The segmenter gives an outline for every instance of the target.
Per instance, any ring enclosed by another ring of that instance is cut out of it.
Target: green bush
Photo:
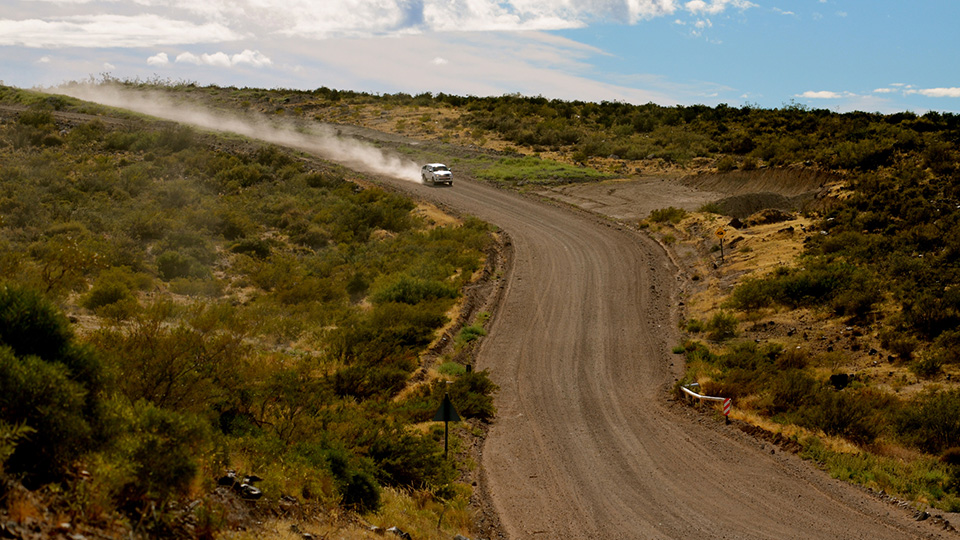
[[[687,214],[685,210],[671,206],[666,208],[653,210],[648,217],[649,221],[656,223],[663,223],[668,222],[676,224],[683,220]]]
[[[866,444],[872,443],[878,435],[883,424],[877,421],[875,415],[877,411],[863,393],[856,393],[850,390],[836,391],[829,388],[822,388],[817,397],[816,401],[804,407],[801,413],[800,424],[819,429],[830,435],[842,436],[857,443]]]
[[[26,474],[31,481],[41,482],[56,479],[70,462],[86,451],[96,447],[102,423],[101,392],[104,386],[103,370],[99,359],[88,349],[76,345],[67,319],[39,294],[29,290],[5,285],[0,287],[0,421],[15,425],[24,425],[35,431],[29,438],[20,442],[7,464],[7,471]]]
[[[949,448],[960,446],[960,390],[940,391],[934,390],[922,394],[903,408],[895,421],[896,431],[900,438],[929,453],[938,454]]]
[[[455,340],[456,347],[461,348],[467,344],[477,340],[481,337],[487,335],[485,330],[479,323],[462,327]]]
[[[440,299],[444,298],[449,299],[455,298],[460,294],[456,289],[445,283],[413,277],[408,275],[401,275],[378,287],[372,294],[372,301],[380,304],[392,302],[414,305],[427,300]]]
[[[145,510],[151,502],[165,503],[176,497],[185,495],[198,470],[198,458],[204,455],[211,443],[210,427],[198,417],[163,409],[145,401],[140,401],[130,406],[118,405],[119,436],[109,452],[117,464],[131,472],[127,482],[119,488],[119,501],[128,509],[138,515]]]
[[[919,377],[927,379],[931,379],[941,374],[944,361],[943,356],[937,353],[929,353],[914,361],[910,366],[910,370]]]
[[[707,338],[714,341],[723,341],[736,336],[737,332],[738,322],[735,316],[724,311],[720,311],[713,315],[710,320],[706,323],[705,328],[708,331]]]
[[[447,375],[458,376],[462,375],[466,372],[466,368],[464,365],[454,362],[445,362],[437,368],[438,373],[442,375]]]
[[[494,405],[493,394],[497,392],[499,388],[490,378],[487,370],[465,373],[459,377],[451,385],[436,383],[434,391],[435,397],[439,397],[440,388],[448,391],[452,402],[461,416],[465,418],[476,418],[487,421],[492,420],[496,413],[496,409]]]
[[[166,251],[157,256],[156,260],[158,272],[160,276],[163,280],[168,281],[178,278],[205,277],[209,276],[209,270],[192,256],[173,251]]]
[[[769,401],[766,406],[767,413],[774,415],[799,409],[816,399],[816,393],[819,387],[819,383],[800,369],[789,369],[778,374],[769,385]]]
[[[720,159],[717,163],[717,168],[718,172],[728,172],[736,169],[737,165],[736,159],[731,156],[727,155]]]
[[[81,301],[81,304],[88,309],[95,310],[101,307],[124,301],[132,300],[133,296],[126,284],[114,281],[99,281],[84,297]]]
[[[32,435],[18,444],[6,466],[8,472],[27,475],[28,481],[42,483],[58,479],[65,471],[68,465],[86,450],[91,449],[95,440],[93,427],[85,411],[88,392],[80,382],[71,380],[69,371],[63,364],[47,362],[35,356],[17,357],[10,348],[0,346],[0,420],[10,424],[22,424],[35,431]]]
[[[374,467],[368,460],[359,458],[342,448],[333,448],[325,450],[322,455],[334,480],[341,497],[341,505],[362,512],[374,512],[380,507],[381,499],[381,491],[372,471]]]

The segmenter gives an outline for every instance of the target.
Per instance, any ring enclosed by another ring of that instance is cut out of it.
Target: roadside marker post
[[[719,227],[716,232],[716,236],[719,238],[721,255],[721,263],[724,263],[725,261],[723,245],[723,240],[725,233],[724,227]]]
[[[450,400],[449,396],[446,392],[443,400],[433,419],[435,421],[440,421],[444,422],[444,457],[446,460],[448,453],[448,424],[450,421],[457,422],[462,421],[455,408]]]
[[[723,414],[725,417],[725,423],[729,424],[729,417],[732,407],[732,398],[725,398],[722,405]]]

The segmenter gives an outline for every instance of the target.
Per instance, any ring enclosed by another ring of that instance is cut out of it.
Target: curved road
[[[514,260],[503,299],[480,349],[478,365],[489,369],[499,386],[498,415],[485,444],[481,460],[487,487],[506,534],[512,539],[723,538],[753,539],[826,538],[887,539],[953,537],[849,485],[830,479],[792,455],[776,452],[736,430],[719,427],[667,402],[666,392],[680,372],[682,361],[669,352],[678,339],[675,324],[677,271],[658,245],[641,235],[562,208],[458,177],[453,188],[433,188],[395,180],[384,180],[418,196],[479,217],[506,230],[514,245]]]
[[[514,259],[503,298],[479,352],[478,365],[490,369],[501,390],[498,397],[498,417],[487,438],[481,460],[486,486],[506,534],[512,539],[673,539],[697,537],[740,539],[798,539],[803,538],[888,539],[949,537],[928,522],[912,522],[908,514],[864,494],[859,489],[830,479],[792,455],[772,452],[738,431],[707,422],[664,399],[681,367],[668,350],[679,340],[674,326],[677,272],[659,246],[642,236],[555,205],[546,204],[457,176],[453,188],[434,188],[387,177],[380,181],[460,212],[474,215],[506,230],[514,245]],[[410,143],[400,137],[367,132],[360,135],[400,144]]]

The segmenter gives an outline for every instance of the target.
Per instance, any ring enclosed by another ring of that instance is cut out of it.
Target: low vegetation
[[[198,481],[229,465],[266,475],[267,494],[288,493],[330,505],[372,509],[410,488],[431,494],[420,510],[452,499],[451,508],[463,508],[451,467],[436,458],[438,432],[408,428],[429,419],[446,385],[435,382],[409,388],[409,375],[482,255],[486,229],[472,220],[460,227],[431,229],[412,217],[410,202],[375,189],[358,190],[344,169],[312,166],[270,147],[211,151],[201,134],[170,126],[130,129],[91,122],[58,126],[51,110],[92,111],[94,106],[2,88],[1,100],[34,106],[0,127],[0,216],[0,271],[21,294],[39,295],[64,307],[85,328],[75,347],[101,362],[96,379],[79,379],[66,367],[40,368],[36,354],[17,361],[62,384],[78,450],[99,464],[92,477],[103,483],[90,497],[112,500],[136,473],[137,453],[169,429],[168,441],[191,441],[196,470],[189,486],[169,477],[175,492],[199,491]],[[156,90],[230,109],[336,122],[390,122],[384,129],[495,150],[498,157],[463,157],[452,163],[485,180],[516,186],[593,180],[653,168],[728,172],[778,168],[815,168],[845,180],[845,193],[813,217],[800,258],[764,275],[751,275],[734,288],[720,311],[683,324],[690,338],[675,350],[688,358],[685,382],[697,380],[708,393],[736,398],[737,414],[787,435],[802,446],[801,453],[840,477],[949,510],[960,511],[960,434],[957,384],[960,301],[957,291],[960,116],[940,113],[838,113],[786,103],[782,108],[633,105],[616,102],[590,103],[521,96],[377,95],[321,87],[311,91],[205,87],[171,81],[106,81]],[[756,341],[745,325],[810,312],[820,325],[839,324],[878,342],[874,361],[917,383],[892,382],[855,363],[866,351],[810,352],[804,334]],[[456,379],[449,390],[461,413],[488,419],[493,413],[490,379],[448,362],[439,371]],[[0,423],[0,457],[18,467],[16,453],[38,428],[24,416]],[[647,220],[669,230],[689,217],[683,210],[666,207]],[[159,502],[166,496],[144,480],[131,500]],[[485,332],[481,322],[460,331],[456,345],[466,347]],[[101,383],[102,406],[85,408],[90,381]],[[114,386],[118,373],[137,372]],[[136,355],[149,342],[155,354]],[[0,356],[20,359],[14,347]],[[115,472],[121,461],[135,468]]]
[[[178,126],[129,118],[119,124],[75,115],[93,107],[73,100],[0,87],[0,104],[28,106],[0,122],[0,424],[0,465],[7,478],[19,478],[30,489],[51,485],[69,504],[60,514],[75,520],[124,523],[148,535],[174,534],[184,501],[201,500],[192,521],[222,512],[208,496],[228,470],[260,476],[264,511],[292,503],[326,512],[350,510],[371,515],[417,492],[422,512],[434,512],[432,535],[469,533],[469,487],[458,482],[457,463],[443,458],[443,429],[428,425],[443,396],[444,381],[410,382],[427,346],[447,323],[463,287],[481,267],[490,236],[487,225],[471,218],[455,226],[435,227],[418,218],[412,201],[373,187],[361,188],[352,172],[273,147],[216,137]],[[489,420],[495,414],[491,395],[497,390],[485,372],[447,372],[451,397],[463,418]],[[212,534],[227,522],[207,519]]]

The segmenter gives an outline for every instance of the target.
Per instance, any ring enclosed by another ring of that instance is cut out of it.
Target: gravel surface
[[[912,512],[880,500],[857,487],[833,480],[792,454],[673,402],[669,391],[682,369],[682,360],[669,352],[679,338],[675,328],[679,272],[658,244],[637,232],[560,206],[460,178],[449,188],[436,188],[385,179],[387,183],[461,213],[475,215],[502,228],[511,238],[514,257],[503,298],[479,351],[478,367],[490,369],[499,386],[498,415],[484,446],[481,460],[486,486],[506,538],[540,538],[806,538],[887,539],[957,537],[934,520],[916,521]]]

